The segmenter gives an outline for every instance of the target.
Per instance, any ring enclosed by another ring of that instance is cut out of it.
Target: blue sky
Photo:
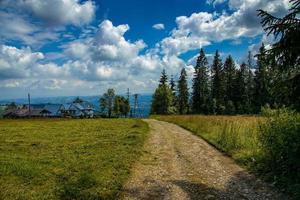
[[[235,58],[237,65],[243,61],[249,49],[255,53],[262,41],[268,45],[272,42],[272,37],[267,37],[263,31],[256,15],[256,10],[261,8],[270,12],[277,16],[281,16],[287,12],[289,5],[288,0],[163,0],[129,0],[125,1],[115,0],[54,0],[50,1],[38,0],[1,0],[0,5],[0,22],[2,26],[0,33],[0,99],[23,97],[29,92],[36,96],[79,95],[90,95],[101,94],[108,88],[113,87],[120,93],[124,93],[128,87],[134,92],[143,93],[152,93],[157,84],[161,70],[166,69],[169,75],[173,74],[175,78],[182,67],[186,68],[190,78],[192,78],[194,59],[202,46],[210,59],[217,48],[224,59],[229,53]]]

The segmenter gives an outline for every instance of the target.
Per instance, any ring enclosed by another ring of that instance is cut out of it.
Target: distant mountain
[[[77,96],[59,96],[55,97],[32,97],[31,100],[31,104],[44,104],[48,103],[57,104],[64,104],[72,102]],[[138,104],[137,108],[135,112],[137,116],[141,117],[145,117],[149,116],[150,112],[150,108],[152,99],[152,95],[146,94],[142,94],[138,96]],[[16,99],[8,99],[0,100],[0,105],[7,104],[13,102],[17,104],[27,104],[29,99],[25,98],[18,98]],[[91,103],[97,108],[99,108],[99,96],[79,96],[79,99],[80,98]],[[131,112],[134,112],[134,97],[130,95]]]

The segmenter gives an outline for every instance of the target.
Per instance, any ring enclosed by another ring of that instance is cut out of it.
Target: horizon
[[[141,1],[133,0],[122,2],[114,0],[72,0],[51,2],[38,0],[24,1],[18,0],[14,1],[4,0],[0,2],[0,21],[2,25],[0,32],[0,99],[8,99],[21,98],[29,93],[35,96],[42,97],[69,96],[90,96],[96,94],[101,94],[109,88],[114,88],[118,94],[125,92],[128,88],[135,93],[146,94],[152,94],[157,85],[162,69],[166,69],[168,75],[178,79],[180,68],[186,68],[188,75],[188,80],[192,79],[196,58],[201,47],[204,49],[209,61],[216,50],[220,52],[223,61],[228,55],[232,55],[237,65],[244,61],[249,50],[255,54],[263,41],[268,46],[274,42],[274,37],[266,35],[257,16],[257,9],[261,8],[277,16],[283,16],[288,12],[289,2],[278,0],[266,1],[208,0],[204,1],[194,0]]]

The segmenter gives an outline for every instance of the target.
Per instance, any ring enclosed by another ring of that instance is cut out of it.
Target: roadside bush
[[[262,145],[263,151],[263,162],[261,166],[261,169],[263,172],[268,174],[268,178],[271,178],[274,184],[281,185],[287,187],[288,192],[290,192],[297,197],[300,197],[300,128],[300,114],[292,111],[285,108],[276,110],[271,110],[266,108],[262,111],[267,114],[264,116],[268,116],[267,123],[262,124],[260,128],[261,133],[259,138]]]

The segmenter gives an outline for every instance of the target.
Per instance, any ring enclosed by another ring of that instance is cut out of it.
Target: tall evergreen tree
[[[279,100],[281,104],[286,104],[300,110],[300,53],[299,55],[300,47],[300,21],[299,17],[300,9],[300,0],[290,0],[291,9],[289,9],[289,13],[281,18],[280,17],[276,17],[262,10],[259,10],[259,15],[262,19],[261,23],[268,35],[273,34],[277,38],[277,42],[275,42],[267,52],[270,57],[276,61],[276,65],[272,66],[278,66],[274,87],[274,93],[277,101]]]
[[[232,101],[234,104],[236,101],[236,97],[237,99],[235,92],[235,84],[236,70],[234,62],[230,54],[226,59],[224,65],[223,71],[224,75],[225,93],[225,100],[227,104],[229,102],[227,101]]]
[[[193,113],[207,113],[208,111],[209,88],[209,83],[208,66],[208,62],[203,49],[201,49],[200,52],[199,56],[198,56],[194,74],[192,90],[192,109]]]
[[[256,112],[259,112],[262,106],[266,105],[265,104],[269,103],[269,88],[268,69],[268,62],[265,47],[263,43],[259,50],[259,54],[257,56],[257,69],[255,72],[255,100]]]
[[[212,101],[215,102],[214,108],[215,106],[215,113],[216,111],[219,115],[220,114],[224,113],[225,108],[224,105],[224,79],[222,69],[222,61],[220,57],[218,50],[217,50],[214,57],[213,62],[211,69],[212,71],[211,70],[212,88],[211,87],[212,95]]]
[[[236,100],[235,105],[236,103],[236,111],[239,115],[240,114],[248,113],[248,107],[249,95],[247,91],[248,75],[248,66],[244,63],[243,62],[240,66],[240,68],[237,72],[237,74],[235,82],[235,89],[234,89]]]
[[[173,104],[171,105],[176,106],[176,85],[174,80],[173,75],[171,75],[170,82],[170,88],[172,92],[173,100]]]
[[[247,61],[247,72],[248,70],[247,76],[246,91],[248,98],[247,103],[245,106],[245,112],[248,114],[253,113],[255,109],[254,106],[254,102],[255,86],[254,75],[253,71],[255,67],[253,63],[253,56],[251,51],[248,52]]]
[[[180,114],[186,114],[188,112],[189,100],[189,96],[187,80],[187,76],[185,68],[184,67],[181,71],[180,76],[178,82],[178,98],[177,96],[178,104],[178,110]]]
[[[161,85],[166,85],[168,80],[168,77],[164,68],[163,71],[162,71],[159,83]]]
[[[162,73],[161,77],[159,82],[160,82],[158,87],[155,91],[152,98],[151,110],[151,114],[171,114],[175,112],[175,110],[173,106],[172,107],[173,101],[173,95],[171,90],[168,84],[167,83],[168,79],[165,70],[163,70]]]

